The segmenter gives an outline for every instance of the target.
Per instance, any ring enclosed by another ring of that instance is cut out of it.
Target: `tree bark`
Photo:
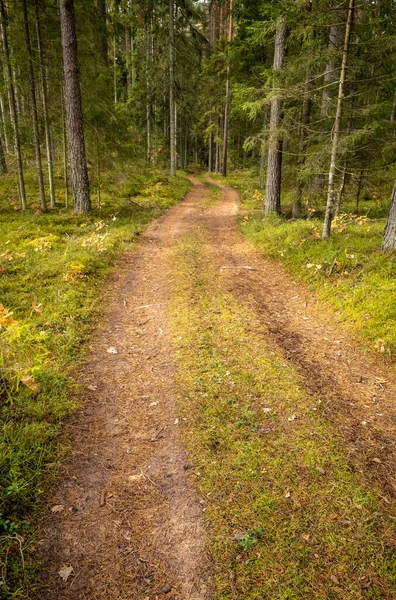
[[[14,146],[17,160],[18,176],[19,190],[22,208],[24,211],[27,207],[25,187],[22,160],[19,131],[18,116],[16,106],[15,94],[10,57],[7,29],[7,21],[4,0],[0,0],[0,20],[6,71],[6,76],[9,94],[9,103],[10,113],[14,136]]]
[[[51,146],[50,126],[48,110],[48,101],[46,75],[44,66],[41,27],[38,0],[35,0],[36,29],[37,33],[38,55],[38,60],[41,79],[43,112],[46,146],[47,164],[50,195],[50,205],[53,209],[55,206],[55,192]]]
[[[8,153],[10,152],[10,147],[8,138],[7,123],[7,118],[4,99],[3,95],[0,92],[0,109],[2,122],[3,130],[3,136],[5,148],[5,152]]]
[[[3,144],[0,135],[0,174],[3,174],[7,172],[7,168],[5,156],[3,146]]]
[[[230,0],[229,7],[230,14],[229,15],[228,41],[227,58],[226,83],[225,106],[224,116],[223,147],[222,177],[226,177],[228,164],[228,148],[229,126],[230,96],[231,98],[230,87],[230,77],[231,73],[230,62],[230,46],[233,39],[233,0]]]
[[[33,63],[32,47],[31,42],[28,11],[27,4],[27,0],[23,0],[23,8],[24,22],[26,46],[28,51],[29,69],[30,91],[32,106],[33,127],[34,141],[39,190],[41,209],[43,213],[47,212],[42,166],[39,129],[36,91],[36,87]]]
[[[151,95],[150,72],[150,61],[151,57],[150,48],[150,24],[149,19],[146,24],[146,159],[149,164],[151,161],[151,156],[152,152],[151,145]]]
[[[171,176],[176,176],[176,139],[175,116],[175,89],[174,66],[174,0],[169,0],[169,98],[170,120],[170,172]]]
[[[326,209],[322,235],[322,239],[326,239],[330,236],[334,202],[334,186],[337,154],[339,139],[343,104],[346,73],[347,62],[349,49],[349,45],[351,34],[355,4],[355,0],[349,0],[348,13],[344,42],[342,62],[339,82],[336,114],[333,129],[333,136],[331,156],[328,183],[328,191]]]
[[[67,129],[65,116],[64,101],[64,90],[62,85],[61,104],[62,130],[63,146],[63,156],[64,178],[65,200],[65,207],[68,208],[69,206],[69,186],[68,167],[67,144]]]
[[[386,225],[383,236],[382,245],[382,251],[396,251],[396,178],[395,180],[391,198],[391,202]]]
[[[280,212],[281,173],[282,171],[282,156],[283,140],[279,130],[282,120],[282,101],[279,95],[274,95],[271,99],[270,111],[269,140],[267,170],[266,189],[264,209],[265,214],[273,212]],[[280,71],[283,67],[285,58],[287,34],[287,28],[284,18],[280,17],[277,22],[275,40],[274,58],[273,67],[274,71]]]
[[[67,128],[68,155],[69,159],[74,212],[79,213],[89,212],[91,208],[88,173],[87,169],[83,119],[79,73],[77,53],[77,43],[74,6],[74,0],[60,0],[60,12],[63,58],[64,80],[64,88]]]
[[[333,57],[331,55],[335,49],[339,48],[342,42],[342,26],[337,23],[332,25],[331,26],[329,35],[328,50],[330,55],[329,62],[326,64],[323,82],[327,86],[337,80]],[[322,94],[321,109],[321,119],[328,117],[328,111],[332,96],[330,87],[325,87]]]

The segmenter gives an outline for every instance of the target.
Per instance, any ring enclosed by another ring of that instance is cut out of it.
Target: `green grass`
[[[173,263],[172,328],[176,353],[179,388],[179,403],[183,433],[194,467],[193,474],[204,502],[204,513],[208,521],[216,583],[216,600],[240,598],[247,600],[326,600],[383,599],[393,597],[396,581],[396,564],[394,558],[394,514],[374,489],[370,489],[361,474],[354,472],[347,460],[347,453],[335,429],[321,416],[320,401],[306,394],[296,373],[277,348],[273,347],[252,313],[242,308],[231,294],[225,292],[207,254],[204,232],[181,240],[175,249]]]
[[[349,198],[343,208],[344,212],[334,221],[331,239],[325,242],[320,241],[322,223],[319,219],[293,221],[273,215],[262,217],[263,192],[257,189],[257,179],[248,172],[234,172],[225,181],[240,190],[242,205],[247,211],[240,219],[240,228],[244,236],[266,255],[282,262],[296,278],[304,281],[334,308],[341,319],[348,323],[370,349],[392,356],[396,354],[396,256],[380,253],[381,242],[389,200],[385,195],[387,188],[382,188],[382,194],[373,192],[364,202],[364,214],[358,215],[352,212],[354,202]],[[286,213],[289,209],[286,195],[284,204]]]
[[[8,551],[7,585],[9,590],[17,589],[21,579],[18,542],[14,536],[29,534],[42,498],[56,470],[56,465],[62,450],[59,439],[63,419],[76,407],[78,394],[70,374],[83,356],[84,346],[100,313],[100,291],[111,267],[122,251],[137,240],[137,235],[148,221],[184,197],[191,185],[182,172],[173,180],[161,173],[142,168],[138,176],[126,167],[103,174],[101,208],[95,207],[91,216],[77,216],[61,207],[42,215],[36,215],[34,207],[23,213],[19,208],[14,189],[14,175],[0,179],[0,286],[0,390],[1,412],[0,452],[0,557],[4,561]],[[28,199],[34,201],[34,172],[27,172]],[[96,205],[94,181],[93,200]]]

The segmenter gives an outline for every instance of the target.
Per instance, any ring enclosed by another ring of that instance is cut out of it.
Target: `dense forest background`
[[[179,1],[80,1],[61,3],[61,13],[56,3],[26,0],[6,3],[1,0],[2,52],[0,82],[1,129],[0,169],[17,171],[19,201],[23,208],[40,198],[41,210],[70,202],[69,184],[74,196],[74,209],[83,212],[90,209],[88,178],[85,168],[85,151],[91,182],[91,192],[100,199],[101,172],[121,162],[142,163],[158,167],[169,165],[171,174],[193,162],[226,176],[228,169],[256,168],[261,188],[265,188],[265,212],[281,211],[281,194],[288,196],[288,210],[294,218],[324,215],[323,238],[330,236],[332,218],[338,214],[345,195],[354,197],[357,213],[366,196],[372,196],[375,186],[386,185],[390,197],[394,175],[396,111],[395,56],[395,3],[391,0],[366,1],[296,0],[261,2],[230,0],[205,2]],[[37,190],[27,199],[24,181],[24,168],[35,160],[37,167]],[[386,249],[395,248],[393,220],[383,241]],[[72,55],[78,44],[78,67]],[[83,121],[75,121],[81,109]],[[78,99],[80,85],[83,109]],[[64,90],[62,69],[67,77]]]
[[[0,597],[32,598],[28,588],[37,567],[31,540],[67,449],[61,435],[63,422],[80,404],[82,394],[74,378],[102,312],[103,285],[122,252],[130,250],[147,223],[200,185],[208,207],[223,193],[213,183],[232,185],[240,192],[239,232],[261,253],[283,264],[296,280],[302,280],[333,308],[333,318],[345,321],[367,351],[376,351],[393,366],[396,349],[396,183],[396,1],[389,0],[0,0],[0,412]],[[185,357],[195,376],[192,397],[203,374],[217,383],[213,397],[202,386],[202,395],[218,403],[218,383],[224,382],[216,347],[235,348],[235,364],[241,362],[241,351],[224,294],[207,288],[210,319],[217,319],[213,297],[224,312],[224,328],[215,323],[220,340],[209,341],[207,355],[201,356],[200,326],[206,332],[208,307],[191,321],[190,310],[196,310],[194,295],[175,305],[181,331],[198,357]],[[251,408],[246,382],[251,380],[251,346],[245,346],[246,375],[241,376],[241,417],[235,417],[236,438],[263,431]],[[190,280],[200,260],[197,248],[175,255],[175,279]],[[250,522],[253,495],[246,487],[245,549],[268,542]],[[264,460],[256,493],[266,493],[267,436],[255,455]],[[350,584],[361,551],[360,538],[356,536],[345,581]],[[287,470],[276,464],[274,451],[274,473],[281,474],[280,497],[290,498]],[[257,382],[268,376],[262,362],[263,340],[257,337]],[[221,453],[216,485],[236,452]],[[283,381],[286,358],[279,359],[270,381]],[[222,428],[209,419],[210,453],[219,451],[213,432]],[[393,539],[386,568],[395,582]],[[326,457],[327,430],[323,429],[317,453]],[[330,477],[328,488],[316,483],[327,503],[334,490]],[[310,494],[298,469],[291,482],[301,482],[304,499]],[[284,459],[286,467],[295,451],[293,437]],[[334,546],[344,556],[344,530],[338,539]],[[338,495],[346,505],[355,492],[343,493],[343,484]],[[244,449],[247,466],[253,455],[249,441]],[[282,382],[275,397],[289,399]],[[367,560],[371,565],[372,541],[367,537]],[[294,408],[287,406],[288,422],[294,422]],[[290,546],[281,544],[288,563]],[[362,531],[366,531],[366,513],[362,512]],[[235,544],[235,561],[239,560],[240,544]],[[250,321],[241,312],[241,327]],[[380,541],[378,556],[387,556]],[[224,373],[228,373],[228,356],[224,357]],[[235,471],[235,486],[239,484],[239,466]],[[324,561],[323,576],[328,581],[328,568]],[[394,591],[384,585],[384,598]],[[292,522],[287,508],[285,528]],[[231,409],[226,398],[224,418]],[[376,468],[380,461],[370,448]],[[196,285],[201,297],[202,279]]]

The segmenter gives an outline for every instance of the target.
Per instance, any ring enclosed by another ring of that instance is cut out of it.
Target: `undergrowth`
[[[20,555],[20,540],[29,535],[41,499],[54,475],[62,449],[59,439],[62,421],[76,406],[78,393],[70,375],[83,356],[84,345],[100,312],[100,290],[110,268],[123,249],[135,241],[144,224],[184,197],[190,186],[182,172],[173,180],[161,173],[142,168],[139,175],[124,167],[122,171],[110,171],[102,175],[101,200],[98,207],[97,187],[93,181],[93,213],[88,216],[75,216],[61,205],[42,216],[34,204],[25,212],[21,211],[14,191],[15,185],[13,174],[0,178],[0,287],[0,390],[1,412],[0,455],[0,557],[7,574],[0,594],[23,593],[23,576]],[[33,172],[27,172],[28,199],[34,200]]]
[[[322,221],[314,218],[310,220],[291,220],[273,215],[263,218],[262,211],[265,193],[257,189],[257,179],[247,172],[234,172],[225,181],[239,189],[245,213],[240,219],[240,228],[244,236],[266,255],[282,262],[296,278],[306,281],[320,296],[331,304],[341,319],[347,322],[366,344],[368,348],[393,357],[396,353],[396,257],[379,252],[389,203],[389,198],[372,190],[361,205],[361,214],[356,215],[352,199],[347,200],[343,207],[343,212],[333,221],[332,236],[327,242],[321,241]],[[286,200],[284,212],[288,213],[289,208]]]
[[[328,600],[381,599],[393,597],[396,581],[393,528],[394,515],[375,490],[369,488],[362,475],[351,470],[339,435],[321,416],[320,400],[307,394],[300,384],[298,376],[279,351],[268,343],[268,336],[255,320],[255,315],[240,306],[231,294],[224,291],[206,250],[204,234],[184,237],[175,248],[173,260],[173,297],[171,309],[184,437],[194,464],[194,476],[205,504],[204,513],[210,525],[211,548],[216,578],[216,600],[242,599],[247,600]]]

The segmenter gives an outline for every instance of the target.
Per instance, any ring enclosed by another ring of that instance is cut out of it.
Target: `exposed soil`
[[[223,189],[223,201],[220,215],[209,215],[208,224],[215,249],[214,258],[227,290],[232,291],[240,303],[247,305],[254,310],[263,327],[263,333],[270,336],[274,343],[283,350],[285,358],[291,362],[300,374],[302,382],[310,394],[320,398],[325,416],[336,424],[348,447],[351,467],[361,471],[384,493],[385,501],[396,496],[396,380],[394,369],[378,357],[366,353],[344,325],[338,322],[336,315],[303,284],[295,281],[280,264],[259,254],[242,237],[235,227],[235,217],[238,211],[238,193],[233,189],[208,179]]]
[[[122,263],[114,271],[105,291],[105,313],[90,346],[86,364],[79,377],[86,391],[82,408],[68,425],[73,451],[60,476],[59,487],[48,508],[48,517],[39,537],[39,554],[45,565],[33,597],[45,599],[160,599],[206,600],[211,598],[211,566],[206,550],[206,539],[199,498],[188,482],[188,461],[180,442],[174,395],[174,372],[168,328],[168,260],[173,243],[187,222],[194,222],[204,187],[196,184],[184,202],[150,225],[144,233],[139,249],[123,256]],[[64,583],[59,573],[65,566],[73,570]],[[51,512],[59,506],[60,512]]]
[[[194,187],[184,202],[147,227],[138,250],[125,255],[106,287],[105,314],[91,343],[88,360],[80,376],[86,392],[82,408],[67,425],[73,451],[60,476],[58,488],[48,507],[48,517],[39,537],[39,554],[45,565],[32,598],[53,599],[159,599],[208,600],[213,598],[212,571],[207,549],[208,533],[202,517],[200,499],[188,480],[189,463],[179,436],[171,342],[168,329],[168,284],[170,252],[180,234],[204,229],[208,237],[210,254],[227,291],[231,291],[241,304],[255,310],[263,331],[296,367],[309,393],[321,398],[324,414],[335,423],[349,447],[351,466],[364,472],[382,491],[387,502],[396,494],[395,454],[396,426],[395,406],[396,376],[380,359],[366,355],[332,313],[304,285],[293,280],[280,265],[259,255],[236,230],[237,192],[222,185],[224,199],[203,210],[204,187],[192,177]],[[74,568],[64,583],[58,572],[64,567]],[[60,512],[51,512],[58,505]]]

